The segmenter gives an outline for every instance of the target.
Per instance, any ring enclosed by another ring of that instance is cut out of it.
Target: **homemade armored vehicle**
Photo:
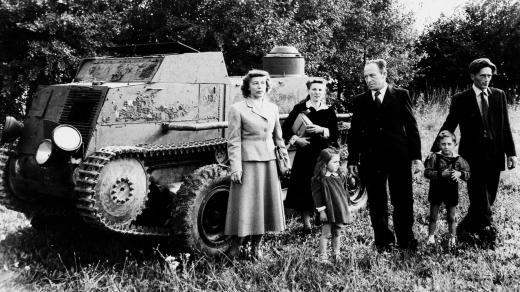
[[[122,58],[109,57],[87,59],[82,62],[72,83],[47,86],[37,92],[23,122],[7,117],[2,135],[3,146],[0,150],[0,203],[8,208],[25,213],[33,222],[51,217],[79,216],[88,224],[105,230],[131,235],[169,237],[176,243],[210,254],[215,254],[228,248],[229,239],[223,233],[230,180],[227,163],[226,118],[229,105],[241,99],[241,77],[229,77],[222,54],[218,52],[198,52],[177,54]],[[271,98],[286,115],[306,94],[305,83],[308,77],[303,74],[303,59],[294,48],[276,48],[265,57],[268,71],[273,74],[273,88]],[[351,179],[352,202],[355,207],[364,204],[366,198],[359,180]]]

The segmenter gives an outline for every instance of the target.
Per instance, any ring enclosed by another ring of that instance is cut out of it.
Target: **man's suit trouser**
[[[413,216],[413,200],[412,183],[411,164],[392,165],[373,167],[367,166],[362,168],[362,175],[367,187],[368,201],[370,216],[374,233],[374,242],[376,246],[384,246],[395,242],[394,235],[388,225],[388,205],[387,182],[390,193],[391,202],[393,206],[393,223],[398,245],[402,247],[407,247],[411,240],[415,240],[412,229],[414,219]]]
[[[484,161],[479,161],[475,162],[469,162],[470,170],[470,178],[468,182],[468,194],[470,205],[466,217],[460,222],[464,229],[470,232],[477,232],[487,226],[492,226],[492,212],[491,208],[496,198],[497,191],[500,177],[500,170],[497,169],[494,163],[487,163]]]

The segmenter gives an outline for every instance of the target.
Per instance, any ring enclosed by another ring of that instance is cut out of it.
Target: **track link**
[[[10,158],[16,154],[15,150],[17,142],[0,146],[0,205],[4,206],[8,209],[23,213],[30,218],[36,214],[40,214],[52,216],[58,216],[63,217],[75,215],[75,211],[70,205],[62,204],[61,202],[53,201],[48,201],[36,202],[28,201],[18,197],[13,191],[9,185],[9,164]]]
[[[151,145],[145,144],[134,146],[112,146],[103,148],[95,152],[84,160],[78,167],[76,175],[76,185],[75,190],[77,194],[77,201],[76,206],[79,213],[87,223],[102,229],[106,229],[123,234],[147,236],[170,236],[170,229],[162,226],[149,226],[137,225],[133,222],[126,224],[114,223],[104,217],[102,212],[98,208],[96,204],[96,193],[95,188],[99,181],[102,170],[109,162],[121,158],[133,158],[146,164],[149,159],[161,158],[165,160],[174,160],[176,156],[179,156],[191,153],[199,153],[221,149],[225,149],[227,142],[225,139],[220,138],[205,141],[176,145]],[[140,210],[139,214],[144,211]]]
[[[10,188],[8,184],[8,168],[7,170],[9,158],[11,151],[7,144],[0,147],[0,204],[4,206],[9,209],[17,211],[21,211],[25,210],[25,204],[20,200],[15,197]]]

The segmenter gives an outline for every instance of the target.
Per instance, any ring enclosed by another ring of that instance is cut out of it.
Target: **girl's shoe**
[[[318,258],[318,262],[319,262],[323,264],[331,264],[331,262],[328,258],[327,254],[320,254]]]
[[[427,244],[430,245],[435,245],[436,241],[435,243],[435,237],[434,235],[430,235],[429,237],[428,235]]]
[[[341,256],[339,252],[338,253],[334,253],[332,257],[334,262],[339,262],[341,260]]]
[[[252,257],[253,261],[260,261],[264,259],[264,255],[261,248],[259,247],[254,247],[252,251]]]
[[[452,248],[456,246],[456,238],[454,237],[450,237],[448,241],[448,246]]]
[[[238,260],[240,256],[240,252],[239,248],[233,248],[233,247],[228,251],[227,255],[229,259],[229,260],[233,261],[234,260]]]

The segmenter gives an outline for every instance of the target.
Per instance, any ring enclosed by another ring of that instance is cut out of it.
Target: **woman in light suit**
[[[232,105],[229,112],[228,145],[228,153],[231,165],[231,186],[227,210],[225,234],[235,236],[232,246],[229,252],[230,257],[235,258],[239,256],[239,249],[245,236],[251,236],[253,256],[258,259],[262,256],[261,247],[262,236],[267,232],[278,232],[285,229],[285,218],[281,193],[281,185],[278,177],[275,153],[275,145],[285,148],[279,118],[278,107],[267,100],[266,95],[269,89],[269,73],[261,70],[252,70],[244,77],[241,89],[245,100]]]

